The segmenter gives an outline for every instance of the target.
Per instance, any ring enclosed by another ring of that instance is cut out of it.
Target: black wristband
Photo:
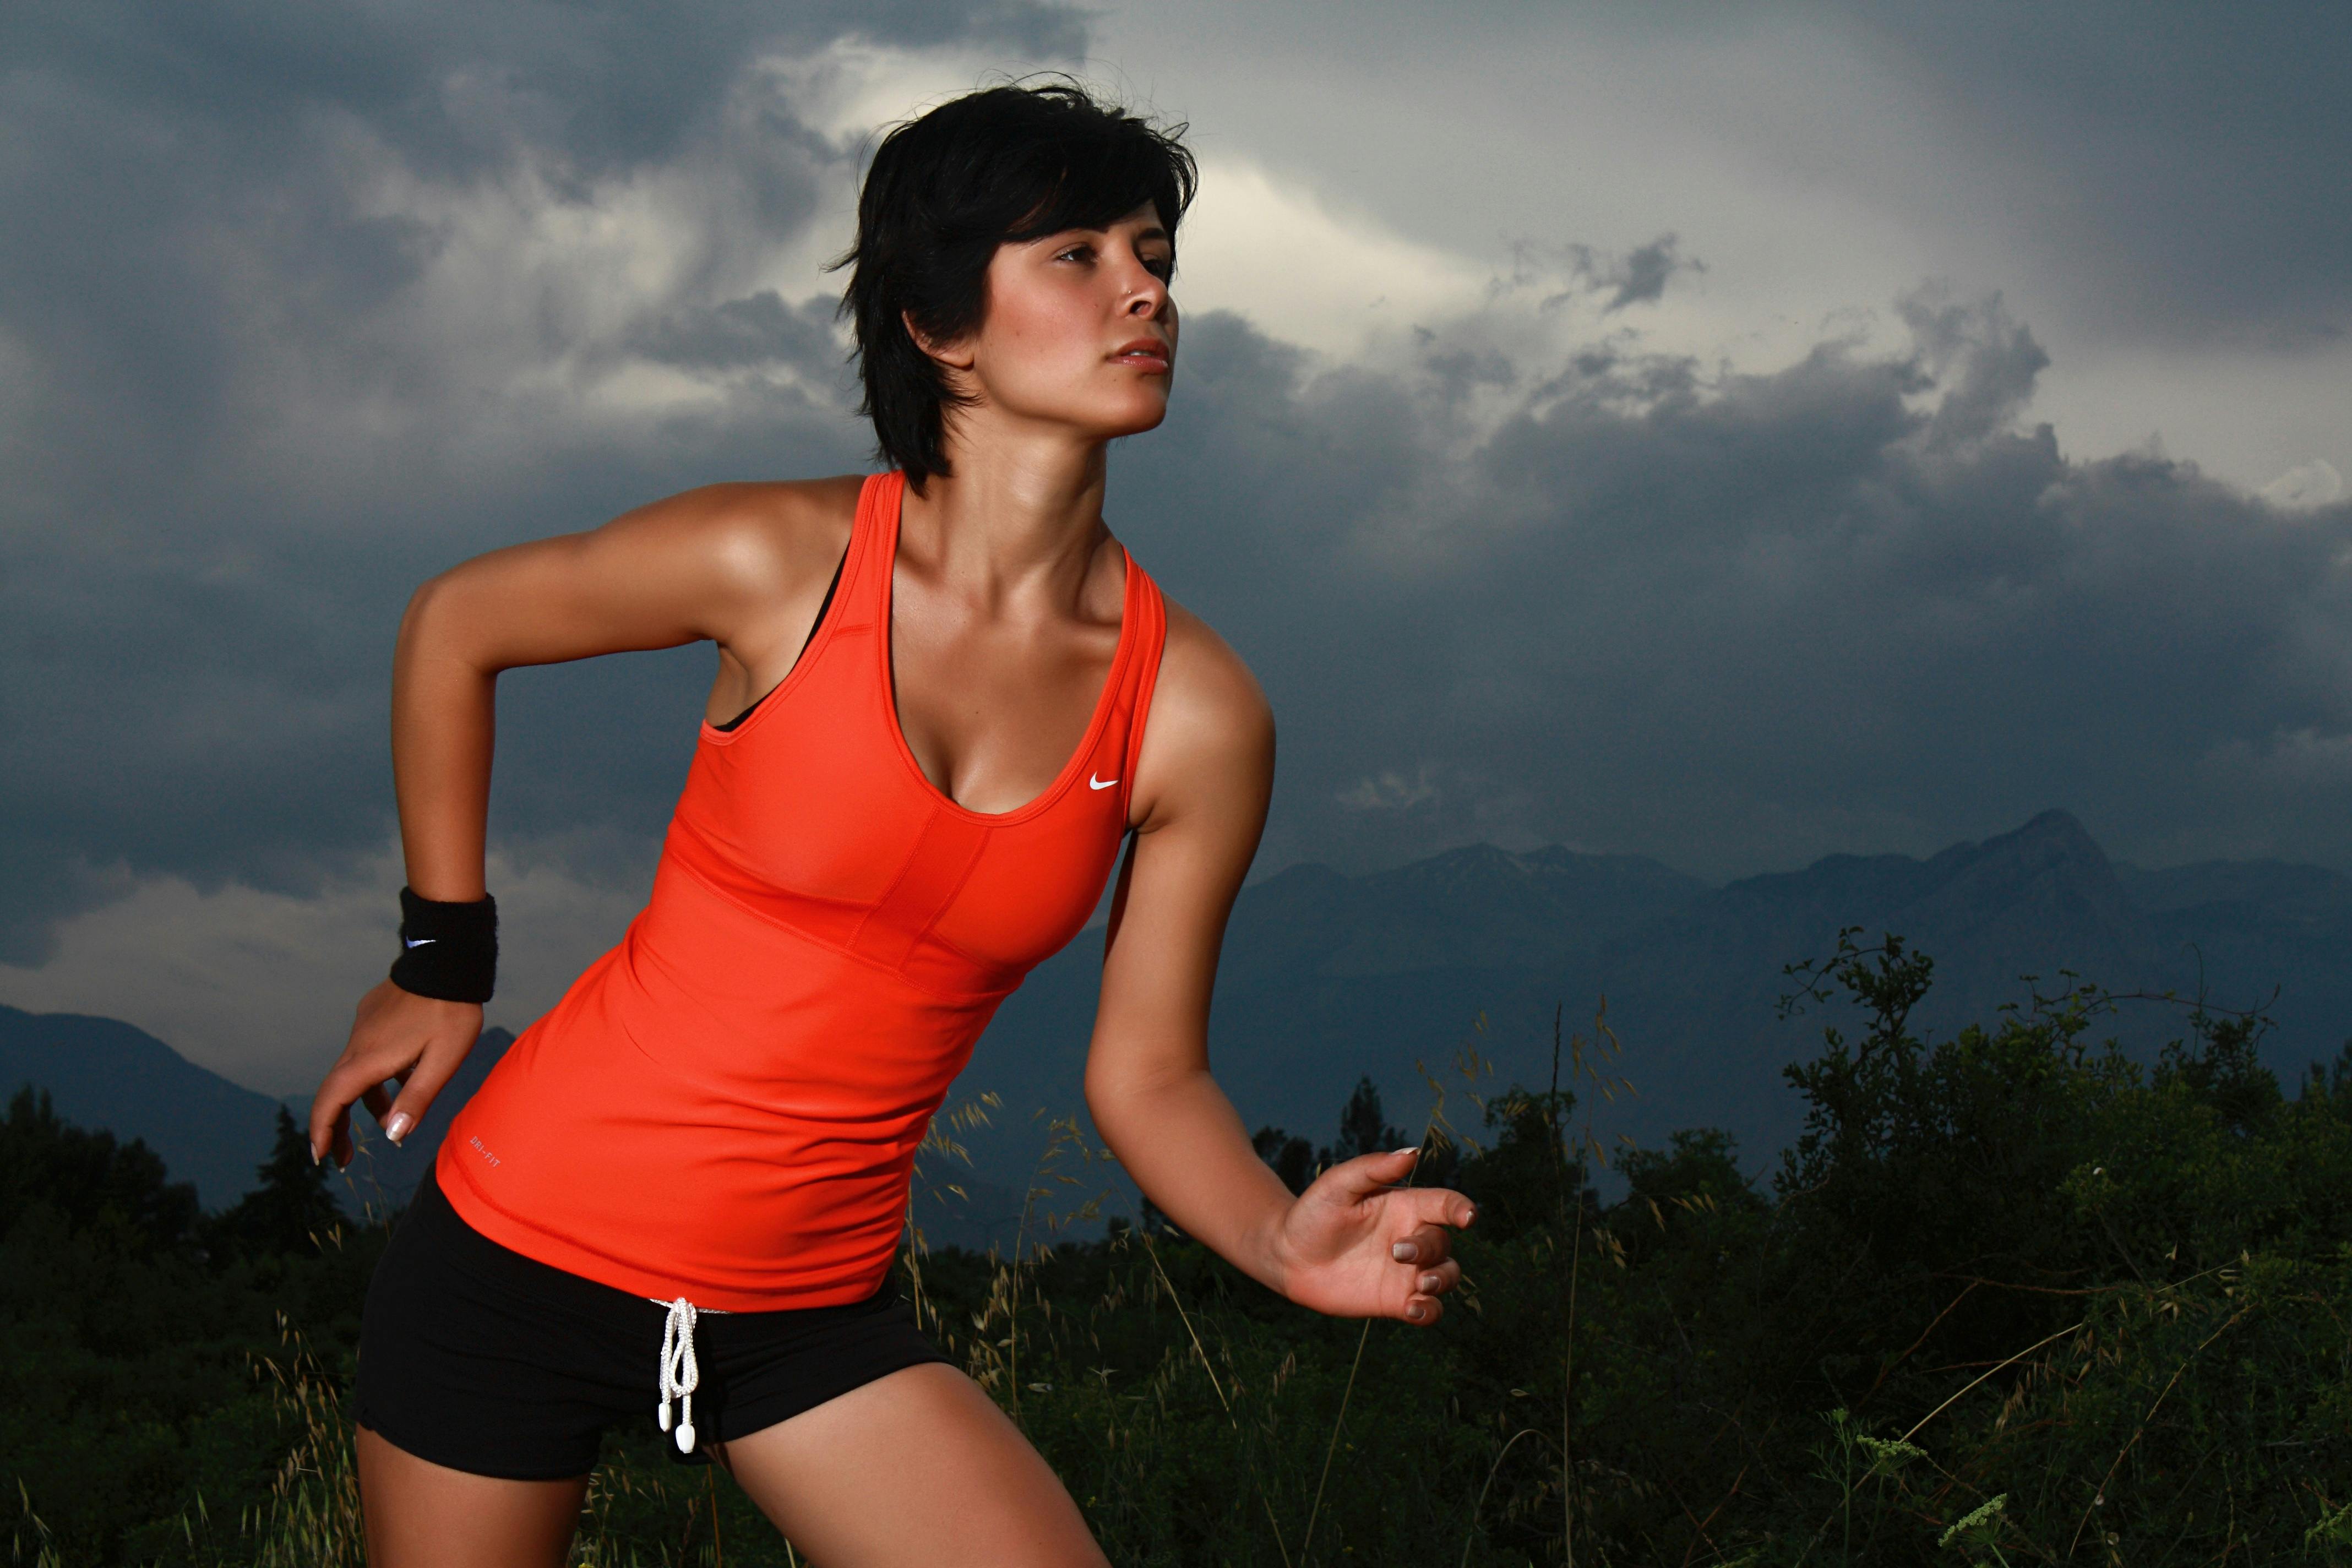
[[[401,929],[402,951],[389,973],[392,983],[413,994],[438,999],[480,1004],[493,994],[498,948],[496,903],[489,896],[470,903],[429,901],[404,887],[400,895],[403,915]]]

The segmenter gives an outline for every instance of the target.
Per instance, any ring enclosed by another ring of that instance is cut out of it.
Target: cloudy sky
[[[1790,867],[1831,850],[1926,852],[2067,806],[2116,855],[2151,865],[2259,855],[2352,866],[2352,16],[2333,5],[1630,5],[889,0],[592,4],[30,0],[0,26],[0,1003],[126,1016],[226,1074],[273,1092],[308,1085],[388,956],[398,871],[384,733],[396,615],[416,581],[485,547],[578,527],[693,483],[860,468],[828,279],[875,128],[989,79],[1066,68],[1192,131],[1205,184],[1180,255],[1185,342],[1171,421],[1114,454],[1113,527],[1260,670],[1282,723],[1281,784],[1260,872],[1310,858],[1370,868],[1475,839],[1643,852],[1711,879]],[[509,677],[493,825],[510,960],[494,1020],[525,1023],[629,916],[694,741],[707,648]]]

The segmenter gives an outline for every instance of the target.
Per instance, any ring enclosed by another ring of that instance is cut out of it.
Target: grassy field
[[[2286,1091],[2257,1062],[2262,1018],[2180,1009],[2180,1040],[2147,1064],[2095,1043],[2116,1000],[2079,989],[1937,1043],[1906,1032],[1932,966],[1897,943],[1851,945],[1797,982],[1856,1004],[1864,1025],[1789,1072],[1808,1127],[1768,1183],[1744,1179],[1727,1139],[1703,1130],[1609,1155],[1622,1196],[1599,1199],[1599,1112],[1628,1071],[1604,1026],[1563,1035],[1558,1079],[1538,1088],[1495,1086],[1468,1050],[1432,1079],[1423,1169],[1478,1200],[1461,1295],[1437,1330],[1325,1321],[1287,1305],[1164,1227],[1067,1241],[1102,1174],[1075,1128],[1055,1130],[1013,1255],[906,1249],[901,1279],[931,1334],[1009,1411],[1066,1479],[1117,1563],[2194,1564],[2352,1562],[2352,1056]],[[298,1191],[224,1216],[195,1216],[142,1151],[60,1126],[21,1098],[0,1130],[0,1471],[13,1494],[12,1562],[332,1564],[362,1560],[346,1415],[357,1305],[381,1231],[316,1229]],[[715,1470],[669,1464],[651,1427],[612,1439],[592,1485],[574,1561],[600,1564],[799,1563],[794,1552]],[[1269,1128],[1260,1145],[1291,1177],[1396,1135],[1362,1086],[1323,1150]],[[927,1155],[933,1180],[952,1178],[952,1121]]]

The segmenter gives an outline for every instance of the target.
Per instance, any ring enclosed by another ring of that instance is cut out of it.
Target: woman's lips
[[[1114,360],[1148,371],[1166,372],[1172,357],[1169,345],[1156,340],[1138,340],[1123,346],[1111,356]]]

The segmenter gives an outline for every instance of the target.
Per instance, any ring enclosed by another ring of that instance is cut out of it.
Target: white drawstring
[[[696,1446],[690,1398],[699,1381],[693,1340],[698,1310],[682,1296],[668,1303],[661,1352],[660,1377],[661,1402],[656,1415],[661,1431],[672,1430],[671,1401],[675,1398],[681,1407],[674,1438],[681,1454],[690,1454]]]

